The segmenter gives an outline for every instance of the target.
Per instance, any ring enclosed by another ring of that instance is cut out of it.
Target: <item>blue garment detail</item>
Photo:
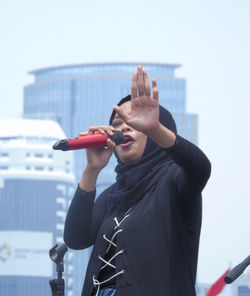
[[[98,294],[98,296],[115,296],[116,294],[116,290],[112,288],[104,288],[106,289],[102,289]]]

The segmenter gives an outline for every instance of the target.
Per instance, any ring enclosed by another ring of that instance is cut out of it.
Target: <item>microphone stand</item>
[[[244,259],[241,263],[234,267],[224,278],[225,283],[230,284],[234,281],[240,276],[250,263],[250,254],[248,257]]]
[[[64,269],[64,265],[63,258],[68,249],[66,245],[64,244],[56,244],[51,250],[50,248],[49,255],[51,259],[51,260],[55,262],[57,266],[56,268],[57,274],[57,279],[50,280],[49,283],[51,288],[52,294],[52,296],[64,296],[65,282],[62,276]]]

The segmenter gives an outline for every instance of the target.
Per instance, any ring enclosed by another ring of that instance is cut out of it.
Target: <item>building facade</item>
[[[65,135],[57,122],[42,120],[0,120],[0,295],[38,296],[51,295],[49,280],[56,278],[56,267],[49,257],[49,251],[55,244],[63,242],[63,231],[65,215],[74,189],[73,157],[71,153],[60,156],[52,150],[52,144]],[[65,259],[67,267],[65,273],[66,277],[67,295],[72,295],[72,262],[73,254],[69,251]]]
[[[130,93],[132,73],[136,70],[137,63],[102,63],[100,64],[84,64],[55,67],[37,70],[30,72],[35,78],[34,83],[24,87],[24,116],[37,118],[46,117],[55,119],[62,127],[67,137],[72,138],[76,137],[80,131],[87,131],[89,126],[107,124],[114,105],[123,97]],[[159,98],[160,104],[172,112],[177,124],[178,133],[193,142],[197,144],[197,131],[198,119],[196,114],[188,114],[186,110],[186,79],[175,77],[175,70],[181,65],[171,64],[164,64],[142,63],[148,73],[150,79],[155,78],[159,89]],[[74,288],[75,295],[80,295],[80,291],[90,251],[88,251],[75,256],[74,267],[75,272],[74,277]],[[110,161],[98,178],[97,191],[97,195],[114,182],[115,178],[114,168],[116,164],[116,160],[113,156]],[[74,171],[77,183],[80,180],[84,166],[86,162],[83,150],[74,152]]]

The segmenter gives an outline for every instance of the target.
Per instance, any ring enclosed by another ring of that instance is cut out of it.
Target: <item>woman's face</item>
[[[136,130],[129,126],[121,119],[117,113],[116,113],[112,122],[112,127],[113,125],[114,129],[123,132],[125,141],[123,144],[116,146],[116,151],[119,158],[123,163],[128,163],[132,161],[138,160],[143,154],[146,145],[147,137],[144,133],[141,132]],[[129,101],[121,105],[120,107],[128,114],[131,110],[131,102]]]

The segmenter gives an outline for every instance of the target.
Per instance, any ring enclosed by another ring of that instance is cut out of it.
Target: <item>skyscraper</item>
[[[72,157],[71,153],[59,155],[52,150],[52,144],[65,135],[60,127],[56,122],[40,120],[0,120],[0,127],[0,295],[39,296],[50,295],[49,280],[55,278],[55,267],[49,257],[49,250],[57,243],[63,242],[62,235],[66,211],[73,192],[74,179]],[[68,268],[66,272],[68,281],[67,283],[68,291],[67,295],[72,295],[72,275],[72,254],[68,253],[66,261]]]
[[[51,117],[58,121],[64,130],[67,137],[76,137],[80,131],[86,131],[90,125],[108,124],[108,120],[114,104],[122,98],[130,93],[132,73],[136,70],[137,63],[102,63],[98,64],[84,64],[64,66],[41,69],[30,72],[35,78],[35,82],[24,87],[24,115],[34,117]],[[186,79],[175,77],[175,70],[181,65],[171,64],[164,64],[144,63],[143,65],[146,69],[150,79],[156,78],[159,89],[159,98],[160,104],[167,108],[173,115],[176,121],[179,134],[196,143],[197,141],[197,116],[194,114],[187,114],[186,109]],[[112,157],[108,165],[98,178],[97,195],[105,188],[109,186],[115,179],[114,168],[117,161]],[[78,282],[79,284],[75,291],[75,295],[80,295],[80,290],[82,282],[82,278],[86,268],[88,253],[85,257],[80,253],[78,260],[75,260],[74,267],[76,271],[74,275],[74,288]],[[74,151],[74,171],[77,183],[80,180],[83,168],[86,163],[83,151]]]

